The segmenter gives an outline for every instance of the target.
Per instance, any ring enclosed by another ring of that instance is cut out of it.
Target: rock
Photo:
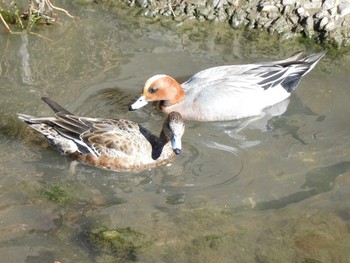
[[[328,10],[328,11],[332,17],[335,17],[337,15],[338,11],[337,7],[334,7]]]
[[[329,20],[328,17],[323,17],[320,22],[319,27],[320,29],[324,29],[324,28],[328,23]]]
[[[195,15],[195,7],[192,5],[187,5],[185,8],[185,14],[191,16]]]
[[[306,3],[302,6],[307,10],[314,9],[320,9],[322,5],[322,2],[320,1],[313,1],[309,2],[304,2]]]
[[[227,15],[224,9],[222,8],[218,10],[215,15],[216,15],[216,20],[221,21],[223,21],[227,19]]]
[[[268,13],[272,12],[276,12],[280,11],[277,9],[279,8],[274,5],[268,4],[269,5],[264,5],[262,8],[262,12],[270,12]]]
[[[344,2],[346,3],[342,3],[338,5],[338,13],[339,13],[341,17],[343,17],[349,14],[350,14],[350,2]]]
[[[321,11],[317,13],[316,13],[315,17],[319,19],[321,19],[328,16],[329,15],[328,11],[324,10]]]
[[[337,1],[338,0],[324,0],[324,2],[322,6],[323,8],[327,10],[333,8],[335,5]]]
[[[281,17],[281,18],[278,19],[275,24],[276,24],[275,31],[279,34],[283,34],[281,33],[288,31],[286,30],[290,30],[289,27],[288,22],[287,24],[286,20]]]
[[[330,35],[330,37],[332,40],[336,45],[336,46],[340,47],[339,46],[343,45],[344,39],[341,33],[337,32],[334,32],[334,33]]]
[[[291,14],[293,10],[291,5],[286,5],[283,10],[283,15],[287,15]]]
[[[335,23],[332,21],[331,21],[323,28],[327,31],[331,31],[335,29]]]
[[[295,4],[295,0],[282,0],[282,4],[285,6],[290,5],[294,5]]]
[[[211,21],[215,19],[216,17],[213,11],[209,12],[206,16],[205,14],[206,21],[207,20]]]
[[[208,7],[204,6],[199,6],[198,8],[197,6],[197,10],[196,8],[198,14],[204,16],[208,16],[212,9]]]
[[[350,25],[350,20],[345,20],[343,21],[341,26],[345,28],[348,28],[349,31]]]
[[[220,0],[213,0],[213,4],[214,8],[221,8],[222,6],[224,1]]]
[[[137,6],[142,7],[144,8],[148,6],[148,1],[146,0],[136,0],[135,3]]]
[[[232,15],[230,23],[233,28],[238,28],[244,25],[246,14],[246,12],[244,10],[240,9]]]
[[[310,15],[306,20],[306,28],[308,32],[312,32],[311,31],[313,32],[314,28],[314,22],[312,17]]]
[[[297,25],[299,20],[300,19],[296,16],[291,16],[288,18],[293,25]]]
[[[309,14],[305,9],[304,7],[300,7],[297,9],[297,13],[298,13],[300,17],[305,17],[309,16]]]

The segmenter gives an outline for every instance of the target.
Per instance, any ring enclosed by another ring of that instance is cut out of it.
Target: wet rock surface
[[[253,0],[251,1],[243,0],[137,0],[123,0],[124,4],[141,8],[140,15],[148,17],[158,18],[163,16],[170,17],[179,23],[193,20],[226,21],[235,29],[242,28],[247,28],[261,30],[265,30],[271,34],[278,34],[284,39],[289,39],[295,37],[301,36],[312,39],[319,43],[328,44],[338,47],[350,45],[350,2],[345,0],[283,0],[275,1]]]

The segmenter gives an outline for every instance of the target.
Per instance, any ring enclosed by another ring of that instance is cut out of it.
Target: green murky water
[[[63,0],[62,5],[78,18],[74,21],[62,16],[58,25],[39,32],[50,41],[34,35],[9,35],[2,29],[0,33],[0,144],[0,262],[122,262],[126,261],[155,262],[349,262],[350,182],[349,140],[350,126],[348,99],[350,95],[349,55],[339,58],[325,57],[304,80],[289,100],[271,109],[263,118],[225,122],[205,123],[187,122],[183,143],[184,151],[172,165],[137,174],[111,172],[76,163],[53,150],[38,134],[30,130],[16,119],[17,112],[40,116],[51,114],[47,106],[39,100],[41,96],[50,97],[77,114],[93,117],[128,118],[143,124],[158,134],[164,117],[151,106],[135,112],[127,112],[128,105],[137,98],[146,79],[157,73],[165,73],[182,80],[202,69],[217,65],[246,63],[284,58],[298,50],[315,51],[295,42],[279,42],[271,37],[248,35],[234,32],[227,26],[220,24],[207,24],[177,25],[169,21],[156,23],[142,19],[122,9],[102,10],[98,5],[80,6]]]

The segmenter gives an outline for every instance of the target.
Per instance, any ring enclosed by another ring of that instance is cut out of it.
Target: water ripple
[[[154,181],[154,185],[179,188],[204,189],[219,188],[232,183],[237,180],[243,169],[243,162],[240,157],[236,148],[216,142],[212,140],[201,138],[198,144],[192,143],[190,145],[186,144],[186,160],[177,162],[172,165],[166,175],[163,176],[160,182]]]

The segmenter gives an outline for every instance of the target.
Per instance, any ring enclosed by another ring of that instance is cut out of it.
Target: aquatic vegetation
[[[144,249],[152,245],[153,241],[149,238],[143,234],[134,230],[129,227],[125,228],[119,228],[109,229],[105,227],[100,228],[92,229],[88,234],[90,244],[98,249],[102,252],[119,256],[119,257],[127,259],[135,259],[140,252],[144,251]]]
[[[28,0],[28,5],[25,7],[18,5],[16,1],[12,1],[6,5],[6,3],[0,4],[0,19],[5,26],[9,33],[19,33],[13,31],[9,25],[15,25],[18,29],[23,30],[29,31],[30,33],[34,26],[41,25],[50,25],[56,23],[56,15],[53,11],[60,11],[65,13],[69,17],[73,18],[68,11],[59,7],[54,6],[49,0]]]
[[[199,253],[201,249],[213,249],[215,250],[219,248],[222,238],[220,235],[214,234],[210,234],[208,235],[201,236],[197,238],[195,238],[192,242],[192,248],[195,248],[191,251],[195,251]]]
[[[67,193],[67,192],[62,189],[63,188],[57,185],[48,185],[50,186],[46,186],[41,192],[41,196],[50,201],[54,203],[61,204],[65,204],[71,199]]]

